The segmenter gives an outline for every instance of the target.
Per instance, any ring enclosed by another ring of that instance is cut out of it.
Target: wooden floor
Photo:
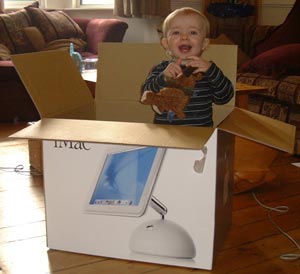
[[[43,177],[38,174],[29,174],[28,151],[26,140],[12,140],[5,137],[25,125],[17,125],[13,126],[0,124],[0,259],[1,273],[14,274],[42,274],[46,273],[75,274],[139,274],[143,273],[152,274],[210,273],[223,274],[291,274],[300,273],[300,260],[292,261],[284,261],[278,257],[284,253],[300,253],[295,246],[274,227],[268,219],[266,210],[259,206],[255,201],[251,193],[238,194],[234,196],[233,214],[233,224],[227,239],[216,259],[213,272],[207,271],[126,261],[64,252],[47,249],[45,223],[43,185]],[[264,203],[272,207],[280,205],[287,205],[291,209],[287,214],[273,213],[274,220],[299,243],[300,241],[300,168],[289,164],[300,159],[292,159],[285,154],[276,161],[272,169],[277,175],[276,181],[259,187],[256,191],[257,197]],[[19,165],[23,165],[24,169],[17,172],[13,169]]]

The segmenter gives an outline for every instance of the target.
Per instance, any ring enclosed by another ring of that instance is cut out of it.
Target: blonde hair
[[[162,36],[165,37],[166,37],[168,31],[171,23],[174,18],[179,15],[194,15],[198,16],[201,22],[202,24],[203,22],[203,28],[205,32],[205,36],[207,37],[209,35],[210,31],[210,24],[206,16],[201,12],[193,8],[188,7],[184,7],[175,10],[168,15],[165,19],[162,26]]]

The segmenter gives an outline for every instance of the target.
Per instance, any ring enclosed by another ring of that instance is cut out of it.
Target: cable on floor
[[[14,167],[6,167],[0,166],[0,171],[7,172],[14,172],[22,175],[35,176],[41,176],[42,174],[42,173],[32,170],[26,170],[24,169],[24,165],[20,164]]]
[[[279,226],[273,219],[271,213],[273,212],[286,213],[289,211],[289,207],[287,206],[281,206],[271,207],[267,206],[260,201],[257,197],[254,191],[252,191],[252,194],[256,202],[262,207],[267,210],[268,210],[268,218],[269,220],[278,231],[287,238],[295,245],[299,252],[300,252],[300,247],[296,240],[294,239]],[[296,260],[300,258],[300,254],[294,253],[285,253],[287,254],[283,254],[279,257],[283,260]]]

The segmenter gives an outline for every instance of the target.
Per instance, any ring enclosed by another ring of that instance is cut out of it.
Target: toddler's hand
[[[178,75],[182,74],[182,70],[180,66],[180,65],[182,61],[181,59],[177,59],[176,62],[171,62],[166,68],[163,73],[166,80],[167,82],[168,80],[169,79],[176,79]]]
[[[200,57],[194,56],[192,56],[185,60],[184,65],[187,67],[192,67],[196,69],[193,72],[193,74],[202,73],[207,71],[211,65],[211,62],[208,61]]]

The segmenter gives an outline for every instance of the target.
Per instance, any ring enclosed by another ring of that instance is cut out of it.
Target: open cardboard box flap
[[[100,121],[46,118],[10,136],[14,138],[42,139],[49,140],[63,140],[92,142],[121,144],[140,145],[194,149],[201,149],[205,144],[215,129],[207,127],[183,127],[142,123]],[[245,138],[286,152],[293,153],[294,145],[295,128],[287,124],[247,111],[235,108],[219,126],[220,129]]]
[[[85,119],[95,119],[95,102],[86,84],[79,73],[77,67],[70,57],[69,53],[65,50],[56,50],[58,51],[37,52],[33,53],[13,55],[12,60],[19,75],[34,103],[38,110],[41,117],[57,117]]]
[[[115,81],[128,72],[120,68],[116,72],[115,67],[123,66],[128,67],[132,62],[141,64],[149,71],[153,62],[153,56],[162,56],[163,52],[159,44],[142,44],[102,43],[99,50],[101,59],[98,65],[98,80],[96,94],[96,105],[87,86],[67,51],[54,51],[14,55],[12,59],[19,74],[41,115],[42,120],[33,126],[13,135],[16,138],[50,139],[78,141],[159,146],[198,149],[205,144],[214,130],[213,128],[198,128],[154,125],[150,123],[112,122],[116,114],[118,104],[123,104],[125,110],[136,109],[135,113],[126,120],[143,115],[142,111],[150,111],[147,106],[143,106],[139,102],[139,89],[135,86],[145,78],[146,71],[140,73],[137,65],[137,70],[140,75],[136,79],[128,76],[121,81]],[[295,127],[291,125],[260,115],[233,107],[234,99],[229,104],[222,106],[214,106],[214,118],[215,126],[223,130],[231,133],[286,152],[293,153],[295,138]],[[210,60],[218,60],[218,65],[235,84],[235,74],[232,69],[235,68],[236,46],[212,45],[205,53]],[[106,111],[107,117],[102,119],[94,116],[95,108],[100,110],[107,105],[112,106]],[[120,101],[115,93],[128,94],[129,98]],[[132,60],[132,50],[135,54],[140,54],[140,58]],[[45,118],[64,118],[62,119],[44,119]],[[149,52],[145,60],[145,51]],[[108,121],[91,121],[96,119]],[[77,120],[63,120],[67,118]],[[133,106],[141,106],[137,108]]]
[[[117,122],[101,121],[62,119],[48,119],[46,118],[10,136],[16,138],[40,139],[51,140],[57,140],[80,141],[105,143],[154,146],[183,148],[198,149],[203,147],[214,130],[213,128],[197,127],[187,127],[183,128],[177,126],[159,125],[140,123]]]
[[[258,143],[266,145],[286,152],[293,153],[294,149],[295,138],[296,130],[295,126],[261,115],[245,110],[237,108],[234,108],[232,112],[219,124],[218,128],[228,132],[232,133],[237,136],[245,138],[249,140],[255,141]]]

